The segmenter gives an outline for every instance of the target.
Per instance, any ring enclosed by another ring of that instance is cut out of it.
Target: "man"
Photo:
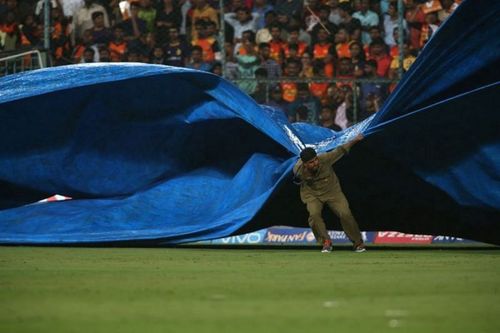
[[[110,25],[108,16],[105,8],[97,3],[93,0],[85,0],[83,6],[76,13],[75,17],[73,17],[73,23],[75,27],[76,38],[82,37],[85,30],[90,29],[94,26],[92,15],[95,12],[102,12],[103,14],[104,25],[107,29]]]
[[[302,202],[306,205],[309,215],[308,222],[317,241],[323,245],[322,252],[327,253],[332,251],[332,241],[327,231],[326,226],[322,217],[322,210],[325,203],[340,219],[341,225],[349,239],[353,242],[355,252],[362,252],[366,251],[358,225],[352,214],[347,200],[342,191],[338,178],[333,170],[332,165],[348,152],[352,146],[364,138],[360,133],[355,139],[329,152],[323,154],[317,155],[313,148],[305,148],[300,154],[300,158],[294,166],[293,171],[295,180],[300,181],[300,194]]]

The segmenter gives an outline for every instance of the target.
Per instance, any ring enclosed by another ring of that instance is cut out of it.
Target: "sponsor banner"
[[[457,237],[449,236],[434,236],[432,242],[434,244],[444,244],[442,243],[451,244],[458,244],[469,243],[467,244],[473,243],[477,243],[477,242],[470,240]]]
[[[265,243],[282,244],[295,244],[314,243],[315,241],[314,235],[310,229],[302,228],[280,228],[274,227],[266,230],[264,241]]]
[[[312,245],[317,243],[313,233],[310,228],[294,228],[274,227],[267,229],[264,241],[265,243],[282,244],[310,244]],[[334,244],[351,244],[351,242],[343,231],[328,231],[329,234]],[[366,232],[362,232],[362,236],[365,242],[371,242],[373,238],[373,233]]]
[[[266,232],[267,229],[263,229],[258,231],[241,235],[228,237],[209,241],[197,242],[203,244],[231,245],[240,245],[247,244],[245,245],[254,244],[259,244],[263,243]]]
[[[376,232],[374,243],[377,244],[431,244],[433,240],[434,236],[430,235],[408,234],[399,232],[389,231],[385,231],[383,232]]]

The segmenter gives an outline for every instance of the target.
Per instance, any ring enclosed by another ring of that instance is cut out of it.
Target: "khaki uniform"
[[[301,199],[306,205],[309,215],[308,222],[314,234],[317,241],[322,244],[326,240],[330,240],[322,215],[323,204],[327,204],[329,207],[339,218],[344,231],[354,244],[358,244],[362,243],[362,239],[359,227],[351,212],[347,199],[343,193],[337,176],[333,170],[332,165],[349,151],[345,146],[340,146],[332,151],[318,155],[319,163],[319,168],[316,174],[312,174],[306,170],[301,159],[296,163],[293,169],[295,176],[301,178],[300,193]]]

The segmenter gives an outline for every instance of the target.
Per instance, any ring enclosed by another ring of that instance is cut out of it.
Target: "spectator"
[[[390,46],[389,54],[392,58],[397,57],[399,54],[399,44],[397,44]],[[399,39],[399,28],[397,27],[396,26],[393,30],[393,39],[398,43]],[[406,40],[406,34],[403,38],[403,42],[407,41]]]
[[[265,25],[264,27],[259,29],[256,34],[256,42],[257,44],[270,42],[272,38],[271,36],[270,27],[275,24],[276,24],[276,15],[274,11],[268,11],[265,15]]]
[[[250,95],[257,103],[262,104],[266,103],[267,99],[268,89],[268,85],[266,82],[258,81],[255,89],[253,93]],[[261,67],[258,67],[255,72],[255,76],[256,80],[264,80],[268,78],[267,74],[268,74],[266,69]]]
[[[410,46],[408,42],[403,45],[403,73],[407,72],[416,59],[416,57],[412,50],[410,50]],[[395,56],[391,63],[388,75],[390,79],[399,79],[399,55]],[[395,84],[391,84],[390,90],[391,92],[395,89]]]
[[[207,26],[210,24],[215,25],[215,23],[198,20],[196,23],[197,35],[199,36],[191,42],[192,46],[200,46],[203,50],[203,62],[211,63],[216,60],[220,60],[220,48],[215,36],[212,35],[208,35],[208,31]]]
[[[350,58],[346,57],[339,58],[337,72],[336,74],[337,78],[342,79],[353,79],[354,75],[352,63]],[[342,85],[350,85],[351,87],[352,83],[350,82],[340,82],[337,84]]]
[[[420,41],[419,45],[421,49],[437,30],[439,26],[439,24],[437,16],[437,12],[428,12],[425,16],[425,23],[422,25],[420,33]]]
[[[374,100],[376,99],[380,104],[385,100],[387,92],[387,86],[385,83],[371,82],[363,82],[359,84],[359,89],[360,111],[359,119],[362,120],[370,116],[371,114],[367,107],[368,99]],[[365,65],[365,74],[364,78],[369,79],[377,79],[377,62],[373,59],[367,61]]]
[[[135,2],[130,3],[130,17],[122,22],[121,25],[123,29],[124,33],[124,40],[129,41],[140,38],[141,35],[146,33],[147,30],[146,23],[144,20],[138,17],[139,11],[140,10],[139,5]]]
[[[196,23],[200,20],[204,21],[209,20],[215,23],[218,30],[219,26],[218,17],[217,11],[213,7],[208,4],[206,0],[194,0],[194,9],[192,13],[192,25],[191,36],[193,40],[198,38],[197,32],[194,28]]]
[[[140,62],[141,58],[140,57],[140,51],[135,48],[130,48],[132,49],[129,49],[126,55],[126,61],[129,62]]]
[[[124,33],[123,29],[120,24],[114,27],[113,39],[109,42],[108,47],[110,53],[110,57],[111,61],[116,62],[120,62],[124,60],[125,55],[127,51],[127,44],[124,39]]]
[[[256,22],[256,27],[257,31],[263,28],[267,25],[266,22],[266,14],[271,11],[272,11],[274,7],[265,0],[255,0],[253,6],[252,13],[256,13],[258,18]]]
[[[285,115],[287,112],[287,108],[288,110],[289,103],[282,98],[283,94],[281,87],[278,85],[272,89],[270,93],[269,100],[266,104],[267,105],[275,108],[282,111]]]
[[[273,59],[270,58],[270,47],[268,43],[261,43],[259,45],[260,67],[266,69],[266,77],[272,79],[277,79],[281,77],[282,73],[280,65]]]
[[[246,54],[245,48],[243,46],[244,42],[248,40],[250,40],[254,41],[255,39],[255,33],[251,30],[247,30],[242,33],[242,37],[240,42],[237,42],[234,48],[235,56],[239,54]]]
[[[304,42],[308,48],[310,47],[312,43],[311,39],[312,39],[310,33],[305,30],[305,26],[303,21],[294,17],[291,17],[288,26],[288,31],[292,31],[294,29],[298,29],[299,33],[298,38],[298,42]],[[288,34],[288,41],[290,37],[289,35],[291,34]]]
[[[110,52],[108,48],[106,47],[101,47],[99,50],[99,61],[102,62],[109,62],[111,61]]]
[[[166,63],[165,53],[163,49],[160,45],[155,45],[151,53],[149,63],[165,65]]]
[[[84,0],[84,5],[76,13],[76,15],[73,19],[75,35],[75,39],[76,38],[82,37],[85,30],[92,28],[94,24],[92,18],[92,14],[95,12],[102,12],[103,14],[104,26],[108,29],[110,25],[108,15],[105,8],[103,6],[96,3],[92,0]]]
[[[82,63],[93,63],[94,61],[94,57],[96,53],[94,49],[95,48],[89,47],[84,50],[83,55],[81,62]]]
[[[335,111],[331,106],[327,104],[322,106],[320,116],[321,126],[324,127],[331,129],[335,131],[340,131],[343,129],[336,124],[335,123]]]
[[[296,110],[295,115],[293,119],[288,118],[290,122],[308,122],[310,110],[304,105],[299,105]]]
[[[354,13],[352,17],[357,19],[360,21],[362,28],[362,43],[366,45],[370,43],[371,39],[368,33],[370,27],[379,25],[379,18],[377,14],[369,9],[370,7],[370,0],[361,0],[360,5],[360,10]]]
[[[371,41],[375,40],[376,39],[383,39],[383,34],[381,28],[378,26],[371,26],[373,27],[369,27],[368,32]],[[368,43],[367,48],[369,45]]]
[[[105,27],[104,22],[104,12],[97,11],[92,14],[93,27],[91,29],[93,41],[95,44],[102,45],[107,45],[113,38],[113,34],[111,29]]]
[[[222,64],[219,62],[214,62],[211,67],[210,72],[216,75],[221,76],[223,75],[223,71]]]
[[[348,86],[341,86],[333,90],[332,97],[333,102],[336,107],[335,116],[335,124],[339,126],[343,130],[350,126],[350,114],[348,118],[348,105],[346,97],[347,91],[351,88]]]
[[[282,81],[280,83],[281,88],[284,100],[289,103],[294,102],[297,96],[297,86],[296,82],[287,80],[287,78],[296,79],[301,70],[301,63],[296,59],[290,59],[286,62],[285,67],[284,76]]]
[[[284,48],[286,43],[282,40],[281,35],[281,28],[279,25],[275,24],[270,27],[271,36],[272,38],[269,43],[270,49],[270,57],[280,64],[284,63],[283,62],[284,56]]]
[[[416,50],[420,49],[421,33],[421,28],[425,21],[425,15],[421,9],[421,5],[415,3],[415,0],[405,0],[405,19],[408,25],[409,29],[409,36],[411,48]]]
[[[307,51],[308,47],[306,43],[299,40],[300,32],[300,28],[297,26],[292,26],[289,30],[289,32],[288,43],[284,43],[283,46],[284,54],[285,58],[289,58],[291,57],[290,52],[290,48],[293,46],[297,47],[296,48],[296,54],[295,56],[299,58]]]
[[[164,47],[165,53],[165,64],[172,66],[183,67],[185,66],[190,55],[190,47],[185,40],[180,38],[179,33],[179,28],[175,27],[170,27],[168,31],[168,35],[169,37],[168,41]]]
[[[360,37],[361,39],[361,22],[357,19],[352,17],[351,12],[352,14],[352,9],[351,5],[347,2],[341,2],[338,7],[338,12],[340,17],[340,21],[339,25],[343,25],[348,30],[351,35],[351,39],[355,40],[359,40],[361,43]]]
[[[390,47],[397,45],[398,41],[394,39],[394,30],[398,28],[399,24],[399,18],[397,8],[397,2],[389,2],[388,12],[384,16],[384,31],[385,35],[384,40],[386,44]],[[403,19],[403,27],[405,36],[408,32],[408,28],[406,20]]]
[[[181,11],[178,5],[177,0],[163,0],[162,2],[161,9],[156,16],[156,20],[155,24],[157,33],[162,36],[167,35],[170,28],[174,27],[176,28],[180,28],[182,19]],[[164,40],[159,40],[160,43],[164,44],[168,41]]]
[[[303,11],[303,0],[277,0],[275,4],[275,10],[278,14],[282,14],[289,17],[296,16],[300,17],[302,15]]]
[[[384,42],[383,39],[379,38],[371,42],[369,49],[369,58],[377,61],[377,75],[380,77],[387,77],[391,62],[392,62],[392,58],[388,55],[387,50],[387,46]]]
[[[298,114],[297,114],[299,107],[305,107],[307,110],[307,119],[305,119],[308,123],[315,124],[319,124],[319,114],[321,106],[320,100],[316,97],[311,95],[308,84],[306,83],[298,83],[297,86],[297,97],[294,102],[289,105],[288,112],[289,121],[293,121],[297,119]],[[303,119],[302,118],[299,114],[299,118]]]
[[[41,25],[36,22],[34,15],[31,14],[26,16],[21,27],[21,44],[24,45],[32,46],[36,47],[42,45],[42,29]]]
[[[14,11],[7,11],[4,22],[0,24],[0,46],[3,50],[8,51],[14,50],[18,48],[21,42],[20,36],[20,32],[18,26],[18,22],[16,22],[16,17]]]
[[[440,22],[444,22],[453,12],[453,11],[458,7],[459,3],[458,1],[450,0],[441,0],[442,9],[438,11],[438,19]]]
[[[258,13],[251,13],[249,9],[245,7],[241,7],[236,9],[235,13],[224,13],[224,20],[234,28],[234,41],[239,42],[242,38],[242,33],[245,31],[250,30],[256,33],[257,31],[257,22],[259,15]]]
[[[328,19],[330,22],[337,26],[339,26],[342,22],[342,18],[340,14],[339,4],[339,0],[331,0],[327,2],[327,4],[330,8],[330,13]]]
[[[232,43],[230,42],[225,42],[224,46],[225,50],[225,77],[229,80],[235,80],[239,78],[239,74],[237,61],[234,54],[234,48]]]
[[[330,36],[327,31],[323,28],[318,28],[316,38],[317,42],[314,44],[312,50],[314,60],[321,60],[325,67],[325,74],[329,77],[333,77],[334,71],[334,67],[333,62],[336,58],[336,52],[335,47],[331,41]]]
[[[334,39],[335,43],[336,51],[337,55],[339,58],[346,57],[351,57],[350,48],[350,36],[348,31],[346,27],[342,25],[342,26],[339,27]]]
[[[307,30],[312,32],[313,36],[316,36],[318,29],[324,29],[328,34],[333,37],[337,31],[337,26],[329,21],[330,9],[328,6],[322,5],[319,9],[317,17],[316,22],[314,22],[309,26]],[[317,42],[317,40],[313,40],[313,42]]]
[[[364,74],[364,69],[365,59],[366,61],[365,53],[362,46],[360,42],[356,41],[352,41],[350,45],[351,62],[353,66],[353,73],[356,78],[362,77]]]
[[[236,56],[241,81],[238,84],[239,87],[249,95],[253,94],[256,88],[256,81],[252,79],[254,79],[256,70],[259,68],[260,60],[255,50],[255,45],[253,40],[249,39],[243,42],[243,47],[245,50],[244,54],[240,54]]]
[[[99,62],[99,54],[97,46],[93,42],[92,33],[90,29],[89,29],[84,32],[82,37],[77,39],[77,43],[73,49],[71,59],[73,63],[80,63],[84,62],[83,59],[84,51],[88,48],[92,48],[94,51],[94,55],[95,57],[92,62]]]
[[[140,0],[140,8],[138,13],[138,17],[146,22],[146,26],[147,32],[155,32],[155,23],[157,14],[157,10],[152,6],[151,0]]]
[[[210,71],[211,65],[208,63],[203,61],[203,49],[199,46],[194,46],[191,51],[191,58],[186,67],[189,68],[198,70],[203,71]]]
[[[301,70],[299,74],[299,77],[304,78],[311,78],[314,76],[314,72],[312,58],[310,52],[306,52],[302,55],[301,60]]]
[[[56,7],[51,10],[52,23],[51,44],[52,54],[54,61],[55,65],[65,65],[70,63],[70,59],[72,50],[71,45],[71,30],[68,19],[63,16],[62,10],[60,7]]]
[[[320,82],[311,82],[309,85],[309,89],[312,95],[320,99],[324,98],[326,95],[327,90],[328,86],[328,82],[324,81]],[[324,66],[322,62],[318,60],[316,60],[313,65],[313,75],[315,79],[325,79],[327,78],[324,71]]]

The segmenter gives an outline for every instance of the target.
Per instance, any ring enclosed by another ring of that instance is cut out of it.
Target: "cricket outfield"
[[[466,249],[369,249],[367,253],[357,254],[342,248],[326,255],[312,249],[168,248],[86,248],[0,247],[0,332],[238,332],[428,332],[500,332],[500,251],[496,248]]]

